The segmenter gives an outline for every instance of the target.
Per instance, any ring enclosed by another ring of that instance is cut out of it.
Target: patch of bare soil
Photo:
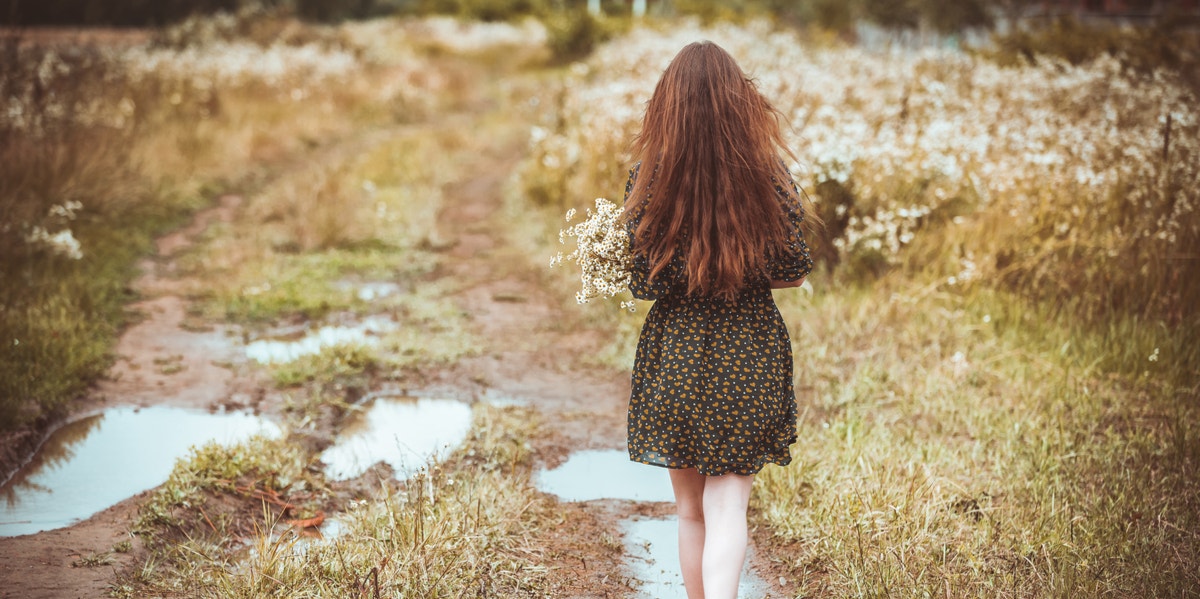
[[[145,552],[137,538],[127,530],[136,513],[138,504],[146,497],[146,492],[103,511],[78,525],[28,536],[0,539],[0,599],[103,598],[118,572],[142,560]],[[129,549],[123,552],[113,550],[126,540],[130,543]]]

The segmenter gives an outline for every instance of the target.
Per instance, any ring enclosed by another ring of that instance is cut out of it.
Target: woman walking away
[[[628,416],[628,446],[632,461],[668,468],[677,506],[681,566],[688,599],[734,599],[747,548],[747,508],[753,476],[768,462],[786,466],[790,461],[789,445],[796,440],[796,414],[790,341],[770,289],[799,286],[813,267],[802,231],[805,213],[800,195],[781,157],[792,155],[782,142],[780,116],[726,51],[707,40],[683,47],[662,75],[646,109],[642,129],[632,146],[638,162],[626,183],[624,223],[630,235],[633,265],[630,288],[637,299],[657,300],[648,313],[637,347]]]

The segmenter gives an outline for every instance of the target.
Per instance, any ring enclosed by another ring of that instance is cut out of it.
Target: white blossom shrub
[[[950,50],[872,52],[852,47],[807,48],[795,34],[754,24],[685,25],[666,31],[641,28],[600,48],[588,61],[573,65],[564,84],[544,98],[554,109],[531,135],[531,155],[520,173],[530,199],[546,203],[610,194],[622,184],[629,161],[628,146],[659,75],[679,49],[696,39],[710,39],[727,48],[785,117],[785,137],[799,160],[790,166],[799,183],[814,199],[831,238],[816,254],[854,276],[896,268],[933,272],[949,285],[981,281],[1100,312],[1115,308],[1176,320],[1186,317],[1200,298],[1200,260],[1200,101],[1167,71],[1144,76],[1124,71],[1117,60],[1105,58],[1080,66],[1044,58],[1034,66],[1004,67],[977,56]]]

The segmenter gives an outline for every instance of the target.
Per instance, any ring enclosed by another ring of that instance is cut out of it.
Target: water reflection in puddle
[[[626,551],[631,555],[631,574],[643,582],[638,591],[640,597],[651,599],[682,598],[687,596],[680,571],[676,519],[654,519],[635,516],[623,524]],[[743,571],[738,596],[744,598],[761,597],[763,593],[755,591],[763,585],[750,571]]]
[[[385,317],[371,317],[354,326],[326,326],[305,334],[298,339],[265,339],[249,343],[245,350],[248,358],[263,364],[293,361],[303,356],[316,354],[326,347],[345,344],[374,344],[379,342],[379,336],[394,331],[398,328],[394,321]]]
[[[406,478],[433,459],[444,457],[442,452],[459,444],[469,432],[472,414],[470,406],[459,401],[389,397],[380,397],[363,404],[363,410],[349,417],[347,426],[340,432],[334,444],[321,454],[321,460],[327,465],[325,471],[328,477],[335,480],[347,480],[361,475],[372,465],[381,461],[390,465],[395,471],[398,478]]]
[[[0,489],[4,502],[0,517],[0,536],[13,536],[60,528],[89,517],[138,493],[164,483],[179,458],[185,456],[191,447],[213,441],[232,444],[258,434],[278,437],[280,429],[264,419],[242,412],[217,414],[159,406],[139,409],[131,407],[116,408],[67,424],[54,432],[32,460]]]
[[[264,547],[268,549],[268,553],[275,554],[281,551],[300,556],[307,555],[310,549],[330,545],[348,533],[350,524],[346,521],[344,516],[339,514],[326,518],[320,527],[300,529],[288,524],[278,524],[270,530],[269,535],[248,548],[248,557],[252,560],[262,556]]]
[[[525,406],[529,404],[528,400],[523,398],[501,392],[497,390],[488,388],[479,397],[480,401],[496,407],[514,407]]]
[[[568,501],[586,501],[609,498],[651,502],[668,502],[674,500],[667,470],[632,462],[624,450],[588,450],[573,453],[564,464],[552,470],[542,472],[538,475],[536,483],[539,489]]]
[[[400,286],[394,283],[386,282],[371,282],[359,286],[356,295],[362,301],[371,301],[388,297],[397,293],[400,291]]]

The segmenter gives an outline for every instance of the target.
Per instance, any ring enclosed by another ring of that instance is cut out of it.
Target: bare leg
[[[708,477],[703,488],[703,518],[706,534],[702,562],[703,586],[707,599],[736,599],[739,580],[744,564],[748,537],[746,516],[753,476],[729,475]]]
[[[693,468],[669,470],[671,481],[675,496],[678,520],[678,531],[680,564],[688,599],[704,599],[705,595],[702,580],[702,559],[705,543],[704,496],[706,477]]]

